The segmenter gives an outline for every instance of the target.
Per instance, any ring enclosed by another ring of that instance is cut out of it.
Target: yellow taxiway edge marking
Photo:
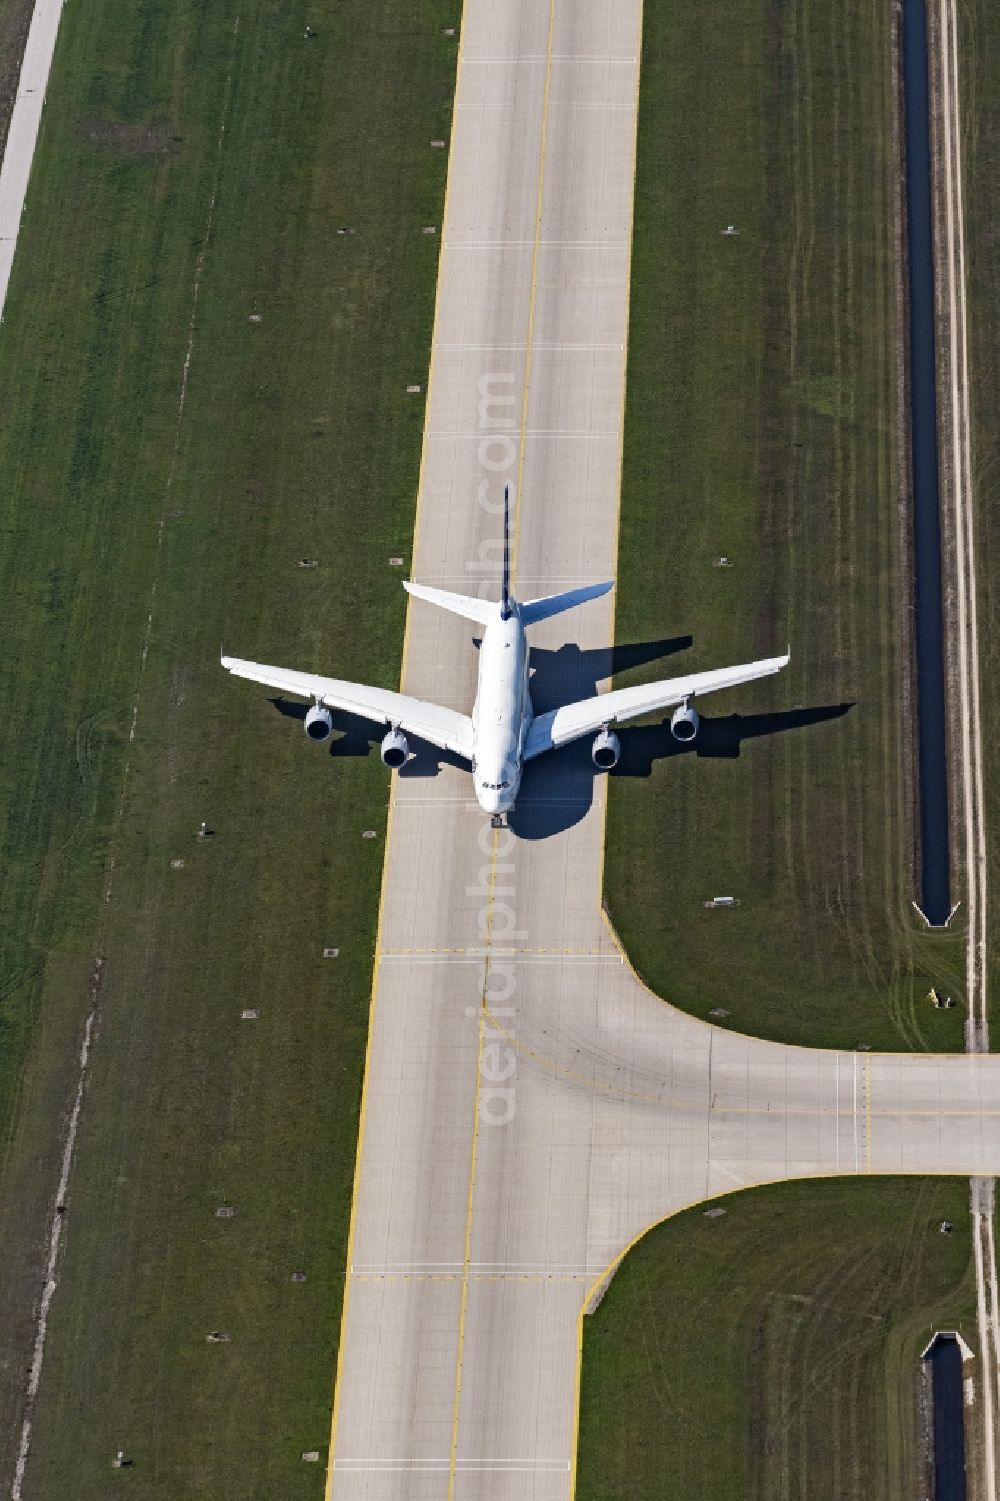
[[[386,894],[398,774],[392,773],[379,904],[357,1145],[351,1197],[347,1253],[347,1266],[339,1332],[325,1488],[326,1496],[332,1490],[349,1302],[358,1192],[367,1108],[367,1096],[377,1000]],[[464,4],[462,0],[459,18],[459,44],[456,62],[454,106],[450,135],[449,162],[443,205],[441,243],[436,274],[434,327],[431,337],[424,425],[419,466],[411,561],[411,575],[417,552],[423,497],[428,437],[427,433],[435,369],[436,325],[439,307],[445,241],[447,234],[451,177],[450,167],[457,121],[464,41]],[[410,640],[411,602],[408,595],[399,683],[404,685]]]

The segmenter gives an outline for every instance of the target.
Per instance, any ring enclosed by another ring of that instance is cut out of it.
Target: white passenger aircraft
[[[690,743],[697,734],[700,719],[692,701],[698,696],[776,673],[788,663],[788,655],[607,692],[534,716],[530,696],[529,651],[524,628],[607,593],[614,586],[610,580],[519,604],[511,593],[507,518],[505,513],[505,553],[500,604],[408,582],[403,585],[411,594],[483,626],[476,698],[471,716],[393,691],[223,656],[221,665],[233,674],[314,701],[305,718],[305,732],[318,744],[332,734],[332,708],[390,726],[381,743],[381,759],[391,770],[402,767],[409,757],[408,733],[470,762],[477,801],[498,826],[515,805],[525,761],[593,733],[592,760],[600,770],[612,770],[620,756],[620,742],[610,726],[676,705],[670,728],[676,740]]]

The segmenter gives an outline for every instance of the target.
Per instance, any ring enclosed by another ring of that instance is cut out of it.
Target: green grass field
[[[688,1501],[695,1496],[720,1501],[869,1501],[903,1501],[924,1493],[920,1450],[919,1355],[936,1327],[959,1328],[972,1337],[975,1313],[966,1183],[958,1180],[889,1180],[784,1184],[722,1199],[726,1216],[708,1220],[698,1207],[653,1229],[629,1255],[595,1313],[585,1320],[577,1501]],[[950,1236],[938,1231],[944,1218],[955,1223]]]
[[[390,556],[409,557],[423,409],[406,384],[426,382],[437,248],[447,154],[429,146],[449,133],[458,0],[235,0],[222,6],[77,0],[66,9],[0,350],[2,515],[0,696],[7,726],[0,754],[0,976],[0,1238],[3,1244],[0,1475],[9,1482],[65,1121],[97,958],[103,959],[97,1025],[25,1497],[106,1497],[118,1447],[134,1458],[128,1487],[145,1498],[320,1496],[324,1467],[300,1459],[327,1441],[388,785],[376,751],[349,738],[317,751],[261,692],[220,672],[219,650],[396,684],[406,600]]]
[[[666,726],[627,731],[609,802],[605,891],[610,913],[638,969],[657,993],[700,1016],[722,1009],[721,1025],[789,1041],[849,1047],[961,1049],[963,1011],[936,1011],[925,998],[932,982],[961,998],[964,986],[961,933],[928,937],[914,915],[906,637],[909,598],[900,533],[897,466],[895,258],[889,12],[858,0],[831,8],[722,2],[721,8],[647,6],[645,17],[616,640],[694,635],[693,649],[642,670],[647,677],[774,654],[790,643],[793,661],[781,677],[701,705],[707,719],[693,753],[676,755]],[[740,898],[736,910],[706,911],[702,902],[719,893]]]

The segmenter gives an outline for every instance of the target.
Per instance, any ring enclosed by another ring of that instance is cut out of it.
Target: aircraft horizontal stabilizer
[[[523,603],[520,607],[521,620],[525,626],[547,619],[595,598],[605,595],[613,588],[613,580],[593,585],[585,586]]]
[[[414,583],[410,581],[404,581],[404,588],[413,596],[424,600],[480,624],[485,625],[498,618],[499,606],[487,600],[458,594]]]

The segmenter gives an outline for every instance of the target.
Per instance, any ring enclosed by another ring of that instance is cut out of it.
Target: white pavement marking
[[[476,344],[457,343],[453,344],[435,344],[435,349],[446,352],[488,351],[493,352],[525,352],[527,347],[525,344]],[[534,346],[536,350],[572,351],[623,350],[624,344],[569,343],[555,344],[544,344],[536,341]]]
[[[463,56],[463,65],[506,66],[549,61],[548,55],[543,53],[501,58]],[[635,63],[635,57],[611,56],[600,56],[577,54],[552,54],[551,62],[571,61],[579,63],[594,63],[631,65]]]
[[[530,765],[511,831],[493,831],[467,798],[467,773],[442,764],[435,779],[393,778],[327,1486],[336,1501],[565,1501],[572,1488],[583,1316],[628,1249],[654,1222],[724,1191],[785,1179],[858,1172],[989,1173],[1000,1163],[1000,1057],[840,1053],[780,1046],[716,1029],[653,998],[620,954],[600,907],[605,806],[585,757],[557,756]],[[629,283],[636,111],[578,111],[572,102],[601,88],[621,99],[621,70],[557,69],[523,68],[512,98],[506,68],[478,69],[469,95],[463,52],[453,126],[433,343],[471,347],[432,355],[412,575],[454,579],[473,569],[493,587],[503,484],[514,482],[517,499],[514,553],[544,594],[551,579],[615,577]],[[475,57],[610,56],[623,41],[637,55],[641,0],[465,0],[461,46]],[[472,703],[476,662],[466,632],[438,611],[410,602],[402,674],[404,691],[434,697],[442,680]],[[610,597],[534,629],[533,645],[607,653],[614,632]],[[546,691],[576,697],[578,652],[568,652],[564,678]],[[612,256],[579,253],[600,229],[620,246]],[[585,340],[608,345],[585,358],[558,345]],[[407,1470],[371,1468],[385,1456],[406,1456]],[[469,255],[467,245],[488,242],[493,254]],[[505,1473],[511,1454],[530,1468]],[[625,81],[637,100],[637,65]]]
[[[0,322],[2,317],[18,239],[48,81],[64,0],[36,0],[28,35],[0,173]]]
[[[358,1459],[344,1458],[333,1461],[336,1470],[365,1471],[450,1471],[453,1462],[448,1458],[413,1460]],[[480,1460],[459,1458],[454,1461],[454,1469],[460,1472],[504,1471],[509,1472],[548,1471],[566,1472],[570,1468],[566,1460],[532,1460],[496,1459]]]
[[[510,250],[523,249],[539,250],[553,248],[561,249],[622,251],[628,248],[626,244],[604,240],[545,240],[537,242],[530,240],[484,240],[480,241],[446,241],[443,248],[447,250],[500,250],[505,252]]]

